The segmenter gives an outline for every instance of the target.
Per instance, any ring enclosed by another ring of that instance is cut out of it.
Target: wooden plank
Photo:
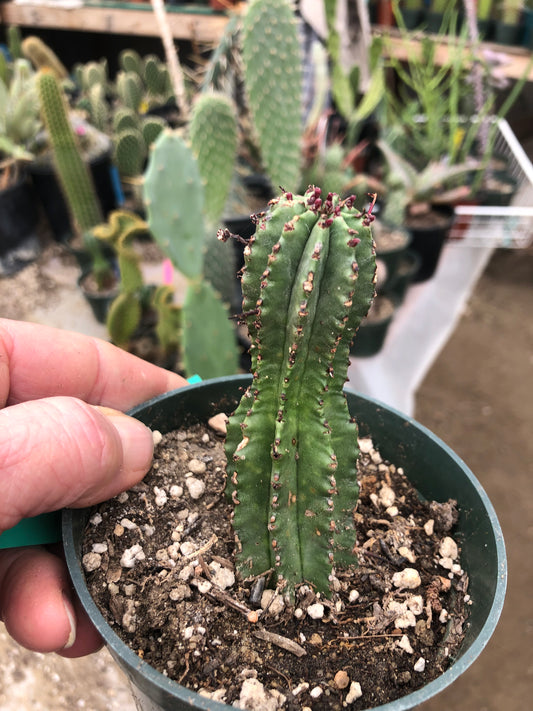
[[[155,36],[159,34],[155,18],[149,4],[143,9],[85,6],[69,8],[37,4],[15,4],[11,2],[1,2],[0,7],[0,17],[3,24],[7,25],[11,24],[29,27],[85,31],[144,36]],[[174,39],[190,39],[205,43],[213,43],[218,41],[228,20],[227,16],[220,14],[213,14],[178,12],[167,12]]]
[[[531,59],[531,52],[524,48],[513,47],[490,43],[483,43],[482,48],[505,56],[504,63],[498,68],[500,72],[510,79],[520,79],[523,75],[527,68],[528,63]],[[420,51],[420,42],[415,38],[408,41],[402,38],[393,36],[386,36],[387,51],[395,57],[405,62],[411,56],[416,56],[416,52]],[[449,45],[444,41],[438,43],[436,54],[436,60],[437,64],[443,64],[448,60],[449,52]],[[528,81],[533,81],[533,68],[531,68],[528,77]]]

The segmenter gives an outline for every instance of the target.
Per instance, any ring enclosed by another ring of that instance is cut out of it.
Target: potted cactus
[[[10,63],[6,61],[3,54],[0,57],[0,273],[9,273],[19,268],[36,256],[39,246],[36,231],[38,217],[33,191],[28,179],[27,167],[33,157],[30,148],[32,142],[41,127],[35,83],[35,76],[27,60],[20,58]]]
[[[114,208],[116,200],[110,169],[111,163],[111,141],[107,136],[89,124],[78,114],[71,111],[65,91],[54,73],[45,68],[37,73],[39,106],[45,129],[36,142],[33,160],[30,167],[33,182],[40,197],[48,220],[57,239],[75,244],[84,231],[103,221],[104,215]],[[73,181],[66,170],[73,170],[82,182]]]
[[[504,600],[505,562],[501,533],[488,498],[464,463],[419,424],[379,404],[343,391],[351,338],[368,309],[374,293],[375,263],[370,214],[355,210],[352,197],[344,200],[311,187],[304,195],[282,194],[257,221],[257,230],[245,249],[243,316],[251,335],[253,376],[211,380],[155,399],[132,412],[164,437],[153,470],[140,488],[94,510],[64,513],[64,547],[74,584],[82,603],[131,682],[138,709],[240,708],[410,709],[452,682],[479,654],[493,630]],[[461,624],[451,599],[465,600],[463,565],[471,576],[469,628],[462,642],[453,638]],[[231,413],[223,446],[212,430],[186,428],[221,412]],[[422,680],[431,638],[441,640],[440,657],[427,684]],[[416,492],[396,489],[398,476],[407,487],[400,466],[425,498],[444,501],[423,504]],[[461,564],[451,528],[457,518],[451,498],[458,500]],[[390,696],[380,695],[385,680],[371,675],[389,669],[393,681]],[[422,549],[415,555],[409,534],[419,531]],[[177,439],[177,452],[170,449],[170,439]],[[220,231],[222,241],[231,237],[227,230]],[[381,455],[371,448],[370,433]],[[419,519],[410,507],[424,511]]]

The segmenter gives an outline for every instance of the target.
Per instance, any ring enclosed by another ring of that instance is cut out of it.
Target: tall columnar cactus
[[[289,190],[297,190],[300,184],[301,144],[303,114],[302,91],[302,60],[295,15],[290,0],[251,0],[243,22],[243,57],[247,95],[254,124],[257,131],[263,160],[269,177],[273,185],[280,185]]]
[[[271,202],[268,212],[259,219],[255,233],[245,250],[245,269],[242,281],[244,315],[251,336],[253,381],[229,422],[226,443],[228,466],[227,492],[235,504],[234,525],[240,544],[239,563],[243,575],[258,575],[273,569],[285,591],[292,596],[296,585],[306,580],[326,594],[333,565],[355,563],[353,511],[357,499],[356,464],[358,455],[357,426],[350,418],[343,390],[348,364],[350,343],[373,298],[375,279],[375,250],[369,225],[373,215],[360,213],[353,207],[354,197],[343,200],[331,192],[322,200],[320,188],[310,187],[304,196],[286,193]],[[228,238],[228,231],[221,231],[220,239]]]
[[[82,156],[77,138],[70,123],[68,107],[58,80],[52,73],[42,71],[37,74],[37,87],[42,117],[48,131],[53,153],[54,165],[73,220],[82,234],[103,221],[100,204],[95,190],[90,171]]]
[[[68,71],[52,49],[38,37],[32,35],[27,37],[23,40],[21,45],[23,54],[32,62],[35,68],[52,72],[57,79],[64,79],[68,78]]]

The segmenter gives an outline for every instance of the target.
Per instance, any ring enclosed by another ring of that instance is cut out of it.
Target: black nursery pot
[[[380,711],[406,711],[429,699],[455,681],[478,657],[494,631],[503,606],[507,574],[505,550],[501,531],[495,512],[484,490],[463,461],[440,440],[420,424],[383,404],[347,391],[350,413],[358,419],[361,435],[371,434],[382,455],[404,469],[410,480],[426,498],[444,501],[454,497],[459,503],[460,513],[458,531],[462,546],[462,564],[469,573],[472,604],[464,641],[450,667],[438,678],[424,687],[395,701],[378,707]],[[81,562],[81,550],[84,530],[91,511],[87,509],[63,511],[63,540],[66,559],[74,586],[83,606],[103,638],[111,654],[130,680],[138,709],[146,711],[200,709],[227,711],[233,708],[206,698],[170,680],[143,661],[118,637],[104,619],[88,592]],[[250,380],[250,376],[232,376],[185,387],[151,400],[133,409],[130,413],[152,428],[164,433],[205,419],[219,412],[232,412]]]
[[[41,203],[55,239],[60,242],[67,242],[72,237],[72,230],[69,212],[59,183],[57,179],[52,165],[47,163],[33,162],[29,169],[36,194]],[[90,161],[90,169],[97,195],[103,212],[105,216],[117,206],[117,198],[115,189],[113,184],[111,154],[106,153]]]
[[[423,282],[431,278],[435,273],[444,244],[448,236],[454,220],[454,211],[453,207],[444,207],[433,208],[438,218],[439,222],[427,227],[416,227],[407,223],[407,227],[412,237],[410,249],[417,254],[420,260],[420,264],[418,270],[413,278],[413,283]]]
[[[35,204],[35,197],[31,186],[25,176],[16,183],[0,191],[0,258],[8,255],[30,241],[38,243],[36,231],[38,220],[38,214]],[[17,259],[5,259],[12,268],[7,271],[16,271]]]

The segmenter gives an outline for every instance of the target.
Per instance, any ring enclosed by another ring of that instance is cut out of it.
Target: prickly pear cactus
[[[252,342],[253,382],[229,422],[226,444],[228,464],[227,492],[235,504],[234,526],[240,543],[240,570],[246,577],[274,569],[285,591],[292,595],[296,586],[305,579],[326,594],[329,588],[328,578],[334,564],[357,563],[352,551],[354,540],[352,512],[357,499],[356,464],[358,454],[356,425],[350,418],[343,390],[347,372],[350,343],[373,298],[375,281],[375,250],[369,225],[374,216],[356,211],[353,197],[343,200],[331,193],[322,200],[320,188],[310,188],[303,196],[286,193],[270,203],[269,212],[259,218],[256,231],[245,249],[245,268],[242,281],[244,314]],[[222,240],[228,237],[227,231],[219,233]]]
[[[191,147],[197,158],[200,173],[204,179],[206,195],[210,195],[206,205],[206,216],[213,224],[217,221],[222,213],[229,191],[233,174],[237,148],[237,120],[232,103],[223,95],[205,95],[201,96],[195,104],[191,120],[190,131]]]
[[[150,228],[156,240],[178,269],[189,278],[194,278],[202,272],[203,256],[202,250],[204,235],[203,213],[204,205],[204,193],[197,163],[192,152],[179,134],[165,129],[154,143],[144,179],[144,196]]]
[[[134,177],[141,174],[145,163],[147,151],[144,139],[140,130],[135,128],[129,128],[121,131],[114,136],[114,159],[121,176],[128,177]]]
[[[229,313],[211,284],[204,277],[204,256],[206,245],[206,231],[204,219],[204,203],[209,199],[209,195],[204,195],[204,187],[198,164],[193,152],[177,132],[167,129],[161,133],[153,145],[144,178],[144,197],[150,229],[154,237],[173,264],[187,278],[187,287],[182,312],[182,356],[186,372],[190,375],[197,374],[204,378],[233,374],[237,369],[237,354],[234,328],[229,319]]]
[[[269,177],[273,185],[282,185],[284,189],[297,190],[300,184],[302,117],[302,60],[295,15],[290,0],[251,0],[243,22],[243,57],[247,94],[254,125],[257,131],[262,157]]]

